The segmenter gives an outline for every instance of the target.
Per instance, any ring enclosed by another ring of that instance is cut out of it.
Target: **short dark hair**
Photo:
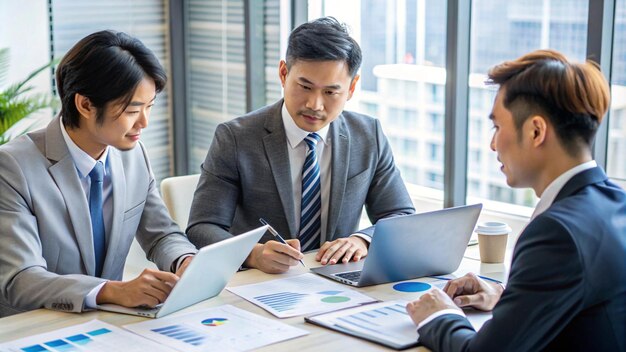
[[[106,105],[117,100],[123,107],[120,113],[128,106],[139,83],[147,76],[155,81],[156,92],[160,92],[165,86],[167,79],[165,71],[154,54],[139,40],[124,33],[108,30],[93,33],[82,39],[67,52],[58,66],[56,72],[56,80],[57,88],[61,101],[61,109],[60,113],[64,125],[70,128],[79,128],[80,117],[75,104],[75,97],[77,93],[87,97],[98,111],[96,121],[101,124],[104,119],[104,113]]]
[[[505,94],[503,101],[505,107],[512,113],[517,131],[521,134],[521,127],[528,118],[534,115],[540,115],[546,117],[554,127],[558,139],[570,155],[577,156],[581,146],[590,147],[598,127],[609,107],[610,89],[596,62],[577,63],[571,62],[562,54],[553,50],[538,50],[511,61],[507,61],[492,68],[488,73],[489,79],[486,83],[500,85]]]
[[[341,60],[347,63],[350,76],[354,78],[361,64],[362,58],[361,50],[358,44],[349,34],[345,24],[341,24],[333,17],[324,17],[301,25],[292,31],[289,37],[286,55],[286,62],[288,70],[297,60],[310,61],[336,61]]]

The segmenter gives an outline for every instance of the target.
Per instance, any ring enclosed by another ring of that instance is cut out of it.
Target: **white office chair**
[[[185,231],[187,224],[194,193],[198,183],[200,174],[193,174],[195,175],[178,176],[166,178],[161,181],[161,193],[165,204],[172,218],[180,227],[182,231]]]
[[[163,179],[161,183],[161,193],[165,204],[173,220],[178,224],[183,232],[186,228],[191,205],[193,197],[199,178],[199,174],[194,175],[180,176]],[[136,239],[134,239],[127,257],[124,272],[123,280],[130,280],[135,278],[142,272],[144,268],[158,269],[155,264],[147,260],[144,252],[141,248]]]

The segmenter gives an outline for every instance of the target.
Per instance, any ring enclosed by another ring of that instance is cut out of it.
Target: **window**
[[[162,0],[142,0],[106,2],[87,2],[76,0],[51,0],[50,5],[51,37],[51,45],[54,57],[60,58],[79,40],[87,35],[100,30],[111,29],[125,32],[140,39],[157,57],[169,75],[169,65],[168,18],[166,12],[166,2]],[[171,175],[173,169],[171,132],[170,87],[168,84],[158,97],[151,113],[149,126],[142,134],[141,139],[146,146],[154,173],[157,180]]]
[[[309,0],[309,18],[314,19],[323,16],[333,16],[348,25],[352,36],[358,41],[363,52],[360,86],[346,106],[346,110],[353,110],[371,115],[380,119],[384,132],[391,141],[395,160],[405,182],[443,190],[443,119],[445,88],[445,69],[446,2],[438,0],[391,0],[387,1],[371,0]],[[424,152],[418,153],[419,145],[424,147]],[[442,170],[435,173],[427,167]],[[432,144],[434,139],[440,144]]]
[[[609,117],[609,126],[607,156],[607,172],[609,177],[621,184],[622,187],[626,187],[626,158],[624,155],[626,151],[626,0],[618,0],[616,4],[615,15],[614,48],[613,46],[611,91],[612,91],[611,107]]]
[[[533,192],[529,193],[527,189],[507,189],[504,175],[499,170],[499,163],[496,159],[496,153],[490,150],[490,142],[493,132],[488,118],[495,93],[492,88],[480,83],[485,81],[487,70],[492,66],[506,60],[514,59],[530,51],[542,48],[551,48],[561,51],[573,60],[584,61],[586,53],[586,41],[588,0],[531,0],[519,1],[497,0],[473,0],[472,5],[470,80],[470,105],[472,118],[468,121],[470,143],[480,148],[478,154],[474,148],[468,148],[468,170],[472,171],[475,166],[471,164],[471,160],[487,160],[482,165],[487,168],[480,180],[481,186],[468,188],[468,197],[504,202],[533,207],[537,200]],[[474,121],[474,116],[483,118],[484,122]],[[484,103],[488,97],[489,104]]]
[[[247,90],[246,83],[246,56],[244,0],[219,1],[189,0],[186,7],[186,35],[187,99],[188,173],[198,173],[205,158],[216,128],[218,124],[245,114],[248,110],[246,103]],[[263,0],[263,27],[265,71],[265,82],[255,82],[255,89],[265,90],[266,103],[275,103],[282,94],[277,72],[278,63],[281,57],[280,38],[280,0]]]

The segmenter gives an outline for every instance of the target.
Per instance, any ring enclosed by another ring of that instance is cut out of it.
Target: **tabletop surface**
[[[0,319],[0,343],[87,322],[96,319],[118,326],[144,321],[146,318],[100,311],[92,311],[79,314],[58,312],[44,309],[36,310]],[[263,347],[258,351],[316,351],[333,350],[344,347],[357,348],[361,351],[382,350],[387,348],[361,339],[349,336],[304,322],[303,316],[278,320],[285,323],[308,331],[309,335]],[[484,264],[479,261],[478,246],[469,246],[459,268],[453,274],[457,276],[461,276],[468,272],[473,272],[499,280],[505,281],[508,269],[506,264]],[[205,308],[229,304],[270,319],[278,319],[261,308],[224,289],[218,296],[199,303],[174,314],[193,312]],[[290,269],[287,273],[276,275],[267,274],[255,269],[238,272],[232,277],[227,286],[236,286],[292,276],[310,272],[305,268],[299,265]],[[354,289],[374,298],[384,301],[398,299],[413,300],[421,293],[406,293],[395,291],[392,287],[394,283],[386,284]],[[308,267],[313,267],[321,265],[314,260],[314,253],[307,253],[304,260]],[[507,251],[507,257],[504,263],[509,263],[510,251]],[[422,347],[411,349],[417,351],[427,351]]]

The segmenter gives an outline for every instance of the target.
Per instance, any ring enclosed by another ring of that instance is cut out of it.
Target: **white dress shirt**
[[[95,160],[88,154],[75,144],[68,134],[64,125],[60,121],[62,134],[71,156],[73,160],[83,189],[88,203],[89,203],[91,181],[89,174],[98,161],[104,165],[103,194],[103,216],[105,231],[105,238],[109,238],[109,232],[112,225],[112,210],[113,204],[111,174],[108,162],[107,162],[109,149],[108,145],[99,159]],[[88,308],[96,308],[96,297],[102,287],[105,283],[101,283],[89,292],[85,299],[85,306]],[[85,234],[77,234],[80,235],[87,235]]]
[[[530,219],[531,221],[550,207],[558,194],[566,183],[573,177],[581,172],[598,166],[595,160],[592,160],[578,165],[568,170],[552,181],[544,191]]]
[[[304,130],[298,127],[283,103],[282,110],[282,118],[287,138],[288,150],[292,187],[294,194],[295,218],[299,231],[302,191],[302,170],[305,160],[308,147],[304,140],[310,132]],[[322,140],[316,144],[316,153],[320,170],[321,204],[321,228],[320,245],[326,241],[326,235],[330,193],[332,151],[331,146],[332,142],[328,134],[329,129],[329,125],[316,132]]]

